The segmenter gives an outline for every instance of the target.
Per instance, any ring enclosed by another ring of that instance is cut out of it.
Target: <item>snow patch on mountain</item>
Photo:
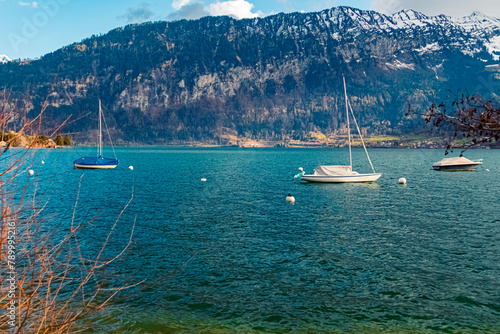
[[[500,59],[500,35],[496,35],[498,36],[491,37],[489,41],[484,43],[488,51],[493,57],[495,61],[499,61]]]
[[[0,55],[0,63],[4,64],[5,63],[10,62],[13,60],[8,57],[9,56],[4,55]]]
[[[406,69],[413,70],[415,69],[415,65],[413,64],[407,64],[400,61],[396,59],[392,62],[388,63],[385,63],[386,66],[391,69],[395,70]]]
[[[413,49],[421,55],[425,54],[426,53],[430,53],[432,52],[441,50],[442,48],[437,41],[436,43],[428,44],[427,45],[417,49]]]
[[[396,13],[391,16],[393,22],[395,26],[392,28],[404,28],[425,27],[425,26],[433,23],[432,19],[421,13],[417,12],[413,10],[403,10],[397,13]]]

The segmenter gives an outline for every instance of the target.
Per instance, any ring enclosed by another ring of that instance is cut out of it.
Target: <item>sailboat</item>
[[[339,166],[338,165],[332,166],[320,166],[315,169],[313,174],[306,175],[301,167],[298,169],[302,172],[299,175],[302,180],[310,182],[331,183],[352,183],[373,182],[381,177],[382,173],[376,173],[370,158],[358,125],[348,98],[346,89],[345,78],[343,77],[347,120],[348,138],[349,148],[350,164],[347,166],[343,165]],[[373,172],[374,173],[361,174],[352,170],[352,157],[351,142],[350,119],[350,114],[351,114],[362,142],[364,149]]]
[[[115,159],[102,157],[102,118],[103,118],[101,106],[101,102],[99,99],[99,125],[98,142],[98,146],[97,157],[83,157],[78,159],[74,161],[74,167],[81,169],[112,169],[116,167],[119,163],[115,154]]]

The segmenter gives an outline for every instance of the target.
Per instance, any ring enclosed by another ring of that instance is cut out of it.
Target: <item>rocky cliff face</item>
[[[414,121],[403,118],[409,101],[417,107],[447,96],[450,91],[466,90],[494,98],[500,84],[499,76],[494,66],[500,59],[500,20],[477,13],[459,20],[444,16],[429,17],[410,10],[387,16],[371,11],[363,11],[347,7],[337,7],[322,12],[281,14],[259,19],[236,20],[226,17],[207,17],[194,21],[160,22],[129,26],[62,48],[35,61],[0,65],[0,85],[12,91],[18,107],[27,103],[33,105],[33,112],[47,96],[51,105],[44,116],[47,126],[54,126],[69,117],[77,121],[66,126],[68,132],[83,132],[95,128],[96,112],[83,117],[97,108],[97,99],[101,98],[108,116],[108,124],[121,139],[140,141],[197,140],[218,139],[225,130],[253,139],[282,139],[287,136],[301,139],[317,131],[325,133],[340,131],[344,125],[342,74],[346,77],[350,97],[364,130],[369,134],[411,131],[420,125]]]

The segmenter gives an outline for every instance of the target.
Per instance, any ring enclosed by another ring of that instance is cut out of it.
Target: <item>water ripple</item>
[[[79,171],[70,169],[71,161],[80,154],[78,150],[57,151],[43,158],[47,163],[37,171],[47,176],[40,187],[40,195],[49,200],[45,216],[67,224],[75,199],[80,174],[84,174],[77,215],[79,221],[89,221],[100,211],[90,230],[93,238],[86,241],[86,248],[91,249],[100,243],[134,190],[134,200],[120,222],[109,251],[114,252],[127,242],[132,221],[138,215],[133,247],[114,269],[117,280],[126,278],[147,279],[147,285],[135,295],[115,300],[116,306],[104,321],[109,331],[137,333],[193,332],[248,333],[254,332],[295,333],[329,332],[334,333],[500,333],[500,206],[498,200],[500,189],[500,151],[468,151],[470,159],[483,158],[491,173],[481,169],[474,173],[442,173],[433,171],[430,166],[443,157],[441,150],[375,150],[371,153],[374,164],[385,175],[375,184],[304,185],[292,178],[299,166],[310,172],[317,163],[343,163],[346,150],[258,149],[228,149],[120,148],[116,151],[123,166],[134,165],[134,172],[121,166],[115,171]],[[285,202],[288,192],[296,197],[295,205]],[[409,180],[406,186],[397,185],[399,176]],[[361,161],[362,151],[354,150],[355,161]]]

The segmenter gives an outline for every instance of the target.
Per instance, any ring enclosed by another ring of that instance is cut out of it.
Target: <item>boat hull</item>
[[[84,165],[74,164],[74,168],[79,169],[112,169],[118,166],[116,165]]]
[[[313,183],[359,183],[374,182],[382,176],[382,173],[374,173],[370,174],[361,174],[344,176],[340,175],[338,176],[316,175],[302,175],[301,180]]]
[[[116,167],[119,163],[118,159],[113,159],[101,157],[84,157],[74,161],[74,168],[79,169],[112,169]]]

